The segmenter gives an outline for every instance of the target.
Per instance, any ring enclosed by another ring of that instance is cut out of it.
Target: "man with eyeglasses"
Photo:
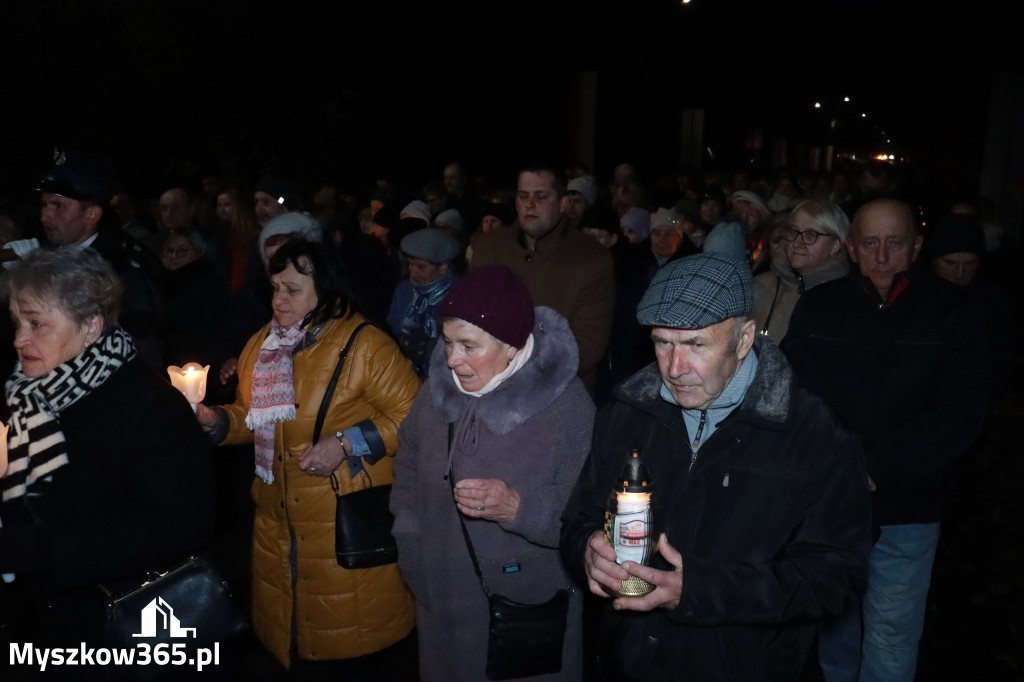
[[[802,382],[825,399],[863,443],[871,485],[874,519],[879,535],[871,553],[868,591],[863,600],[823,630],[819,644],[819,659],[827,681],[913,682],[931,571],[946,501],[950,466],[978,435],[986,409],[990,383],[987,335],[980,309],[969,305],[961,289],[914,265],[923,244],[915,216],[908,204],[889,198],[865,203],[855,214],[846,247],[857,268],[848,276],[808,291],[796,306],[782,347]]]

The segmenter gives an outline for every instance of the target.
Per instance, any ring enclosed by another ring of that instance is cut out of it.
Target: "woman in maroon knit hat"
[[[438,312],[443,329],[442,341],[433,353],[429,375],[399,433],[401,447],[395,462],[396,477],[391,499],[402,574],[416,598],[421,680],[484,680],[488,645],[488,603],[467,550],[464,522],[489,592],[523,603],[544,603],[562,589],[571,592],[560,670],[542,679],[578,680],[582,677],[581,630],[582,594],[563,569],[558,550],[561,512],[589,449],[595,407],[576,374],[579,353],[566,319],[547,307],[534,308],[526,285],[505,265],[489,265],[470,270],[448,293]]]

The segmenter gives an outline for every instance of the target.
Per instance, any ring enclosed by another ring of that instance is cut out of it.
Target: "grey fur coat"
[[[448,480],[448,423],[454,423],[452,462],[456,481],[467,478],[499,478],[514,487],[521,499],[516,519],[508,524],[476,519],[465,519],[489,590],[529,604],[546,601],[559,589],[573,586],[558,554],[560,515],[590,448],[594,405],[576,374],[579,353],[565,318],[549,308],[537,307],[533,354],[520,370],[489,394],[477,398],[460,393],[447,366],[444,343],[437,344],[428,379],[398,433],[401,446],[395,462],[396,477],[391,500],[401,572],[417,601],[417,621],[422,679],[451,682],[484,680],[489,607],[470,560]],[[579,680],[581,676],[581,591],[574,585],[561,674],[538,679]]]

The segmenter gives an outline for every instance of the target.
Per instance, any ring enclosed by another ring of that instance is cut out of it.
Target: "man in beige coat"
[[[579,349],[578,375],[592,394],[596,383],[597,368],[605,355],[611,330],[615,293],[614,267],[610,254],[598,244],[570,226],[565,216],[567,205],[566,186],[553,169],[543,166],[533,166],[519,173],[516,198],[517,220],[510,229],[478,234],[473,238],[471,267],[494,263],[506,264],[525,282],[536,305],[551,307],[567,319]]]

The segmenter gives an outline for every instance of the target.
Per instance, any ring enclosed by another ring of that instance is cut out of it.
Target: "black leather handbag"
[[[248,628],[244,615],[231,596],[226,582],[208,561],[200,557],[193,557],[165,572],[151,573],[145,581],[100,585],[107,599],[106,611],[105,640],[108,646],[133,647],[143,641],[153,646],[180,642],[192,647],[227,642]]]
[[[339,482],[334,474],[329,478],[337,500],[335,528],[336,554],[338,564],[347,569],[369,568],[397,562],[397,545],[391,533],[394,518],[389,509],[391,485],[373,486],[366,471],[370,487],[343,495],[339,494]],[[370,323],[363,323],[356,328],[343,349],[322,400],[315,424],[312,442],[318,443],[326,413],[348,354],[359,331]]]
[[[338,565],[348,569],[368,568],[397,562],[397,544],[391,534],[394,518],[389,509],[391,485],[374,486],[339,496],[337,480],[332,474],[332,486],[337,496],[336,521],[336,554]]]

